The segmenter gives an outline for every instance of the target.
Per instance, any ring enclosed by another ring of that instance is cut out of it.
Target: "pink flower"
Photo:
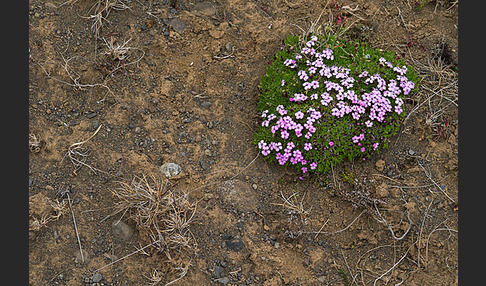
[[[333,140],[332,142],[331,140],[329,143],[330,146],[333,146],[334,144]]]
[[[361,152],[365,152],[365,147],[363,147],[359,150],[361,150]]]
[[[295,118],[298,119],[302,119],[304,117],[304,113],[300,111],[299,111],[295,113]]]

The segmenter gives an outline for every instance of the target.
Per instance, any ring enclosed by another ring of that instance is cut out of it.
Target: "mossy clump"
[[[344,161],[357,159],[364,160],[383,148],[387,148],[391,137],[397,133],[405,115],[403,98],[418,88],[418,79],[410,66],[390,52],[385,52],[369,47],[368,43],[347,41],[328,35],[312,34],[310,35],[288,35],[261,79],[258,109],[260,127],[255,134],[254,141],[265,158],[280,165],[296,167],[304,173],[311,172],[323,174]]]

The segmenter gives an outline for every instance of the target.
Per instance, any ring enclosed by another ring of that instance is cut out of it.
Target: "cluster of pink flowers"
[[[403,100],[398,95],[402,94],[407,95],[414,87],[414,83],[408,80],[405,75],[407,71],[407,66],[396,67],[384,58],[379,58],[379,64],[393,70],[397,75],[396,79],[392,79],[387,81],[378,74],[371,75],[368,71],[362,71],[358,76],[353,76],[348,68],[326,64],[335,59],[331,49],[315,50],[317,37],[313,36],[293,58],[287,59],[282,63],[289,68],[296,69],[298,61],[305,60],[306,68],[296,71],[303,88],[304,92],[297,92],[290,96],[288,100],[295,103],[309,102],[318,109],[330,109],[330,115],[340,118],[350,114],[352,118],[365,128],[371,128],[375,122],[384,122],[389,114],[393,112],[401,115]],[[302,136],[309,140],[317,130],[314,124],[319,124],[319,119],[323,117],[322,113],[314,108],[303,105],[302,109],[295,112],[288,111],[283,105],[278,105],[273,113],[267,109],[260,115],[263,119],[262,126],[269,127],[274,137],[279,137],[284,140],[291,140],[294,134],[298,139]],[[295,149],[296,145],[291,141],[287,143],[284,150],[281,142],[273,142],[267,143],[262,140],[258,146],[264,156],[268,156],[273,150],[279,164],[283,165],[289,161],[292,165],[301,164],[302,173],[308,172],[307,165],[312,171],[318,167],[318,162],[313,162],[307,164],[306,153],[318,148],[310,142],[304,142],[303,150]],[[360,151],[365,153],[366,147],[360,144],[365,138],[367,132],[362,132],[358,135],[352,137],[352,143],[361,146]],[[369,91],[358,94],[352,89],[357,81],[369,86]],[[375,141],[372,145],[374,151],[378,148],[379,143]],[[334,141],[329,141],[329,149],[334,145]],[[313,92],[321,87],[322,93]],[[287,85],[283,79],[280,86]]]

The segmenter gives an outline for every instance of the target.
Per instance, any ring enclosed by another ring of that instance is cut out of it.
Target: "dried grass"
[[[118,181],[119,187],[111,191],[118,201],[111,216],[122,213],[121,220],[125,215],[129,219],[135,221],[141,233],[151,240],[150,244],[157,252],[164,254],[171,269],[170,275],[155,270],[149,278],[151,285],[156,285],[171,276],[176,276],[173,282],[177,281],[186,275],[189,267],[192,263],[192,257],[197,251],[197,242],[189,226],[195,221],[197,212],[197,204],[189,201],[187,194],[169,189],[169,183],[167,179],[161,180],[153,176],[148,177],[144,174],[140,176],[136,176],[130,181]],[[141,252],[145,247],[136,252]]]

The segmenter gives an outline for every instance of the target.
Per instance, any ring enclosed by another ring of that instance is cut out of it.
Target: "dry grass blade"
[[[305,198],[305,193],[302,197],[300,201],[296,197],[299,196],[299,192],[294,192],[293,194],[288,197],[285,197],[281,190],[280,195],[281,193],[281,199],[282,199],[284,203],[271,203],[274,205],[279,205],[287,208],[290,210],[290,214],[294,214],[295,213],[299,215],[301,219],[301,221],[305,224],[307,224],[307,217],[311,211],[312,207],[308,209],[305,208],[303,203]]]
[[[91,28],[94,33],[98,40],[100,31],[105,21],[108,21],[107,18],[112,10],[124,10],[128,9],[131,10],[131,8],[119,0],[98,0],[91,8],[88,12],[93,14],[90,14],[87,18],[92,20],[92,24]]]
[[[76,176],[78,170],[83,166],[87,167],[97,175],[97,171],[101,172],[106,173],[87,164],[85,161],[90,152],[89,148],[87,148],[83,145],[94,137],[98,133],[102,126],[101,123],[94,133],[87,139],[83,141],[75,143],[70,146],[69,147],[67,152],[60,162],[62,162],[66,156],[70,159],[75,168],[73,172]]]
[[[73,209],[72,208],[72,203],[69,194],[69,192],[65,192],[66,195],[68,200],[69,206],[72,216],[76,234],[77,240],[79,247],[81,257],[81,261],[84,263],[85,261],[80,239],[78,230],[76,220]]]

